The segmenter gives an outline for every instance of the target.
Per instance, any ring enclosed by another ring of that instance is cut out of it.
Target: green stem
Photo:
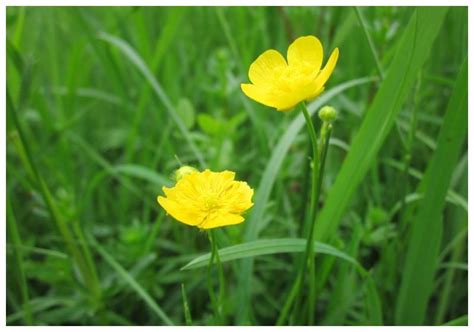
[[[317,137],[311,117],[308,112],[304,103],[300,103],[300,107],[305,118],[312,146],[313,157],[312,160],[313,164],[312,170],[309,220],[310,222],[309,231],[307,235],[307,241],[302,263],[299,268],[298,274],[278,319],[277,326],[284,323],[294,300],[296,302],[294,308],[293,313],[298,313],[302,300],[302,291],[305,281],[305,279],[308,269],[310,273],[310,301],[314,302],[310,304],[308,316],[312,316],[314,312],[315,290],[314,247],[314,232],[317,208],[321,188],[324,169],[324,162],[329,141],[329,137],[331,132],[331,127],[328,123],[324,123],[321,132],[321,145],[318,145]],[[314,316],[309,320],[314,322]]]
[[[315,264],[314,257],[315,259],[314,244],[314,228],[311,235],[312,235],[308,260],[310,277],[309,297],[308,304],[308,325],[314,325],[314,316],[316,299],[315,270]],[[316,195],[318,201],[321,192],[322,182],[324,171],[325,162],[329,145],[329,140],[331,135],[332,129],[332,125],[324,121],[321,132],[320,149],[319,147],[320,155],[320,167],[319,171]],[[317,211],[317,206],[316,206],[313,224],[313,229],[314,227]]]
[[[19,234],[15,217],[13,212],[11,203],[8,194],[7,196],[7,222],[9,235],[10,239],[15,246],[14,250],[14,254],[16,262],[16,267],[19,276],[18,281],[19,282],[22,299],[25,324],[31,326],[33,325],[33,319],[30,306],[29,299],[28,288],[25,274],[23,266],[23,255],[20,249],[19,249],[22,244],[21,239]]]
[[[278,319],[276,325],[279,326],[283,325],[288,315],[294,300],[296,296],[296,294],[299,288],[299,279],[295,279],[298,281],[294,282],[284,305],[282,310],[281,311]]]
[[[317,201],[317,188],[318,176],[319,162],[318,141],[316,132],[310,115],[308,111],[304,102],[301,102],[300,106],[306,121],[308,132],[309,132],[312,149],[313,156],[312,157],[312,167],[309,167],[312,169],[311,184],[310,202],[309,219],[312,225],[313,223]]]
[[[211,301],[213,308],[216,322],[219,324],[222,324],[223,316],[223,309],[222,305],[224,298],[224,284],[225,284],[222,266],[219,255],[214,231],[209,229],[208,235],[211,246],[211,255],[210,260],[207,271],[208,275],[208,290]],[[216,260],[218,272],[219,288],[219,295],[217,299],[212,283],[212,266],[214,262],[214,258]]]
[[[77,221],[73,223],[73,229],[75,234],[78,238],[79,244],[81,249],[84,254],[85,263],[88,269],[90,281],[92,296],[93,305],[94,305],[96,310],[101,304],[101,287],[100,282],[94,262],[92,254],[88,244],[85,239],[82,229]]]
[[[297,290],[295,307],[293,312],[296,313],[300,312],[299,308],[300,308],[302,300],[302,292],[305,281],[307,270],[311,268],[311,264],[308,264],[309,255],[309,251],[314,250],[314,233],[315,217],[318,195],[317,190],[319,179],[319,151],[317,135],[311,118],[305,104],[301,102],[300,106],[306,121],[307,127],[311,142],[313,155],[312,158],[312,171],[311,182],[310,205],[309,220],[310,224],[309,231],[307,235],[307,241],[302,263],[297,277],[298,290]]]
[[[184,284],[182,282],[181,287],[181,291],[183,302],[183,308],[185,320],[186,325],[188,326],[192,326],[193,324],[191,314],[189,308]]]

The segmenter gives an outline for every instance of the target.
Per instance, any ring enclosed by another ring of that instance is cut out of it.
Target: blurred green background
[[[181,267],[210,248],[206,234],[172,220],[155,202],[162,186],[172,184],[171,175],[180,163],[215,170],[230,169],[259,192],[270,158],[295,117],[295,112],[280,113],[245,98],[239,84],[248,81],[247,70],[252,61],[266,49],[274,48],[285,54],[287,46],[298,36],[313,34],[323,42],[325,57],[337,46],[340,50],[339,62],[325,91],[359,78],[369,78],[335,94],[328,102],[339,110],[327,162],[321,202],[322,207],[381,82],[370,46],[354,7],[256,7],[252,8],[184,7],[109,7],[99,8],[59,7],[7,7],[7,234],[7,324],[65,325],[140,325],[185,324],[186,305],[194,325],[213,324],[207,291],[205,269],[181,271]],[[357,260],[372,275],[377,291],[382,325],[400,324],[395,312],[410,230],[400,222],[403,213],[421,200],[415,191],[436,149],[438,137],[459,70],[467,55],[467,7],[448,9],[426,61],[409,92],[382,147],[353,196],[330,243]],[[420,318],[421,324],[467,323],[467,142],[464,142],[449,183],[450,197],[443,211],[443,225],[433,286],[426,311]],[[226,276],[225,324],[274,325],[293,279],[294,254],[281,254],[256,257],[251,276],[250,303],[239,298],[241,265],[238,260],[224,264]],[[258,238],[299,238],[305,213],[309,177],[308,156],[311,147],[304,127],[293,140],[279,170],[270,176],[274,182],[269,199],[262,203],[264,225]],[[361,286],[364,282],[354,267],[331,256],[317,255],[318,286],[317,325],[354,325],[375,324]],[[359,9],[383,71],[388,69],[416,8],[376,7]],[[221,248],[245,242],[251,217],[243,224],[218,230],[218,241]],[[245,305],[246,315],[239,314]]]

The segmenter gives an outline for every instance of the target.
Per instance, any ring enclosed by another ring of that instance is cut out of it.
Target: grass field
[[[7,325],[467,325],[467,8],[341,7],[260,7],[248,8],[192,7],[119,7],[89,8],[7,7]],[[293,40],[302,35],[316,35],[324,45],[325,62],[333,48],[339,47],[339,61],[322,94],[307,105],[319,135],[321,124],[316,112],[326,104],[339,110],[330,139],[315,222],[314,277],[305,278],[311,294],[302,294],[294,306],[285,307],[301,265],[309,229],[310,162],[311,146],[303,115],[298,109],[283,113],[257,103],[243,95],[240,84],[247,82],[249,66],[263,51],[272,48],[284,53]],[[207,232],[177,222],[155,202],[163,186],[173,186],[173,172],[182,165],[217,171],[232,170],[255,190],[253,207],[245,214],[245,223],[214,230],[221,263],[208,268],[210,245]]]

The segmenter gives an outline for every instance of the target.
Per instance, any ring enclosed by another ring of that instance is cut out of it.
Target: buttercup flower
[[[180,222],[203,229],[209,229],[229,225],[238,224],[244,221],[244,217],[241,214],[253,206],[251,199],[254,191],[250,188],[246,182],[238,181],[234,181],[235,173],[230,171],[214,172],[207,169],[202,172],[195,171],[183,176],[177,182],[175,186],[171,188],[163,187],[163,191],[167,197],[158,196],[157,201],[166,211],[170,215]]]
[[[324,86],[332,73],[338,60],[339,50],[335,48],[329,58],[324,68],[321,69],[323,58],[323,48],[321,43],[315,36],[305,36],[297,39],[290,45],[287,51],[287,62],[284,58],[278,51],[271,49],[264,52],[251,64],[248,75],[252,84],[241,84],[242,91],[250,98],[264,105],[276,108],[279,111],[285,111],[291,109],[300,102],[312,99],[318,96],[324,90]]]

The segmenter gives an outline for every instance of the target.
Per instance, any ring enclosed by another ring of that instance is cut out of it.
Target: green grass
[[[228,325],[277,325],[287,299],[296,293],[293,285],[306,243],[304,239],[311,179],[308,158],[311,148],[302,113],[280,113],[251,101],[239,90],[251,62],[270,47],[283,52],[297,36],[312,34],[321,38],[326,58],[335,46],[340,48],[340,60],[322,95],[307,106],[319,131],[318,109],[328,103],[339,111],[329,146],[316,221],[315,278],[316,303],[310,305],[304,298],[292,320],[309,316],[319,325],[467,325],[467,7],[442,8],[388,7],[227,7],[103,7],[7,7],[7,325],[211,325],[217,322]],[[230,169],[255,189],[254,204],[243,224],[217,229],[215,237],[224,276],[211,266],[211,286],[219,296],[214,307],[209,298],[207,273],[211,247],[205,233],[172,220],[155,201],[163,186],[173,185],[172,173],[182,164],[215,170]]]

